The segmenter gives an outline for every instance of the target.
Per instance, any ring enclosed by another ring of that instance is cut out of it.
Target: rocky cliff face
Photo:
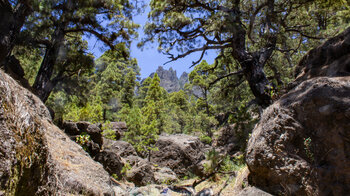
[[[92,160],[89,156],[79,145],[74,142],[52,123],[50,115],[44,104],[35,96],[27,90],[18,85],[12,78],[0,71],[0,169],[0,195],[105,195],[114,195],[116,191],[117,187],[113,186],[108,174],[101,165]]]
[[[300,63],[297,72],[298,76],[294,84],[296,87],[264,111],[261,120],[253,131],[252,136],[249,141],[246,157],[246,162],[250,171],[249,182],[273,194],[292,195],[347,195],[350,190],[350,83],[350,28],[343,33],[309,52]]]
[[[167,90],[168,93],[175,92],[179,91],[179,90],[183,89],[185,84],[188,83],[188,75],[185,71],[178,79],[176,71],[171,68],[168,69],[170,70],[166,70],[161,66],[160,65],[156,71],[160,79],[160,86]],[[149,77],[153,77],[155,73],[151,73]]]
[[[188,73],[184,72],[183,72],[179,79],[180,88],[183,89],[184,89],[185,84],[189,82],[188,75]]]

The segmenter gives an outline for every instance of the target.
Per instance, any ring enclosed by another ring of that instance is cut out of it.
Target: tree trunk
[[[257,56],[252,57],[254,58],[250,58],[240,62],[244,74],[252,92],[256,99],[258,105],[262,106],[264,108],[268,107],[272,102],[271,96],[270,94],[272,85],[271,84],[267,78],[264,72],[264,64],[259,62],[259,57]]]
[[[238,37],[233,38],[233,50],[232,54],[234,58],[238,61],[242,69],[246,79],[248,83],[258,105],[264,108],[268,107],[272,102],[270,94],[271,89],[272,85],[267,78],[264,72],[264,66],[266,63],[268,58],[271,56],[272,52],[271,48],[273,48],[276,42],[274,37],[271,38],[270,42],[268,42],[264,49],[257,52],[251,53],[246,50],[245,44],[245,39],[246,33],[244,29],[239,25],[240,32]]]
[[[0,0],[0,57],[0,65],[2,66],[6,65],[6,59],[10,56],[16,40],[22,27],[23,27],[26,17],[32,12],[29,3],[31,1],[25,0],[20,1],[14,9],[11,5],[7,0]]]
[[[52,36],[52,46],[46,49],[45,55],[38,72],[35,81],[33,85],[33,88],[38,97],[44,102],[47,100],[51,92],[57,83],[53,82],[51,79],[53,74],[54,68],[58,58],[60,50],[63,45],[64,39],[64,24],[60,25],[62,26],[58,26]]]
[[[239,0],[235,0],[234,2],[237,15],[234,22],[236,31],[232,39],[232,54],[234,59],[238,61],[241,67],[252,92],[256,99],[257,104],[264,108],[268,107],[272,103],[272,99],[270,94],[272,85],[267,78],[264,72],[264,67],[267,61],[271,56],[277,40],[276,36],[271,34],[269,39],[265,45],[262,49],[253,53],[247,51],[247,45],[246,40],[247,34],[246,29],[242,24],[243,19],[240,13],[241,13],[239,9],[241,1]],[[268,0],[268,15],[273,15],[274,9],[273,5],[273,1]]]
[[[206,109],[206,113],[209,117],[210,115],[210,113],[208,99],[207,94],[208,96],[208,91],[206,88],[204,91],[204,96],[206,107],[205,105]]]
[[[105,107],[103,110],[103,121],[105,122],[107,120],[106,117],[107,113],[106,115],[107,111],[107,109]]]

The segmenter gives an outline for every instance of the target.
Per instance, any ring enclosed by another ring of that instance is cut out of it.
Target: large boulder
[[[341,77],[339,78],[313,78],[302,83],[296,88],[290,92],[264,111],[260,122],[254,130],[249,143],[246,156],[246,161],[251,173],[250,178],[251,183],[275,194],[302,195],[346,195],[350,190],[350,77]]]
[[[108,139],[104,139],[103,149],[105,150],[109,149],[108,150],[116,152],[120,157],[126,158],[130,156],[137,156],[137,154],[134,148],[130,143],[123,141],[119,140],[117,141]]]
[[[116,141],[104,138],[103,147],[101,151],[97,153],[94,157],[94,159],[102,164],[106,170],[108,172],[112,175],[114,174],[119,177],[123,176],[121,174],[123,168],[125,164],[130,164],[127,158],[127,157],[131,156],[135,156],[137,155],[135,150],[132,145],[124,141]]]
[[[295,71],[296,80],[292,84],[293,87],[308,79],[316,77],[327,77],[350,76],[350,27],[337,36],[332,38],[328,40],[323,44],[309,51],[302,59],[299,63]]]
[[[121,172],[124,166],[124,163],[121,158],[116,151],[108,150],[110,149],[106,149],[98,153],[94,156],[94,160],[102,164],[105,170],[111,175],[117,175],[120,179],[121,175]]]
[[[200,171],[198,171],[198,165],[205,157],[203,150],[204,150],[204,144],[196,137],[180,134],[176,135],[161,135],[155,145],[159,150],[151,152],[150,161],[162,167],[167,167],[174,171],[180,178],[191,173],[200,175]]]
[[[132,182],[137,186],[145,186],[154,182],[154,169],[151,163],[143,159],[140,159],[133,165],[131,169],[126,172],[126,178],[127,180]]]
[[[108,172],[115,174],[120,175],[123,167],[113,167],[114,171],[110,169],[111,167],[107,165],[121,165],[125,166],[126,178],[128,181],[132,182],[137,186],[144,186],[151,183],[155,183],[160,184],[169,182],[173,182],[177,181],[176,174],[168,168],[161,168],[155,167],[149,161],[138,156],[135,150],[131,144],[127,142],[119,140],[117,141],[106,139],[104,140],[103,151],[98,155],[101,155],[97,161],[102,162]],[[113,154],[113,157],[105,155],[108,154]],[[115,157],[120,157],[118,159]],[[115,162],[115,164],[111,163]]]
[[[0,71],[0,169],[0,194],[11,195],[115,195],[115,188],[111,182],[108,174],[101,165],[92,160],[86,152],[77,144],[72,141],[58,128],[52,124],[50,115],[44,104],[35,96],[27,90],[18,85],[12,78]]]
[[[258,186],[272,193],[291,195],[347,195],[350,190],[350,53],[350,27],[347,30],[316,48],[310,51],[300,62],[296,71],[297,78],[291,86],[296,87],[264,111],[261,120],[255,129],[249,142],[246,157],[246,161],[250,171],[249,180],[251,184]]]
[[[76,136],[82,134],[81,130],[78,127],[76,122],[68,121],[64,121],[61,128],[62,128],[67,135],[72,136]]]
[[[219,129],[219,131],[215,133],[215,138],[213,142],[213,146],[221,153],[232,155],[233,155],[245,148],[247,138],[249,137],[249,133],[251,132],[252,128],[251,128],[253,123],[242,123],[242,125],[241,126],[236,124],[227,125]]]

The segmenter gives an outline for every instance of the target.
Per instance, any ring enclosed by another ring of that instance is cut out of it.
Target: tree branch
[[[287,29],[284,31],[289,32],[295,32],[299,34],[304,37],[311,39],[319,39],[317,40],[326,39],[323,37],[319,37],[308,35],[307,35],[299,30],[297,29]]]
[[[168,52],[164,54],[168,55],[171,60],[165,63],[164,64],[164,65],[177,60],[181,58],[183,58],[195,52],[203,51],[205,52],[206,50],[221,49],[231,47],[228,45],[218,46],[220,45],[212,46],[204,45],[203,47],[190,50],[189,50],[186,52],[175,57],[174,55]],[[201,60],[194,62],[193,63],[199,62]],[[190,67],[192,67],[196,64],[194,64]],[[204,55],[203,52],[202,55]]]
[[[70,29],[64,31],[67,33],[78,32],[86,32],[92,34],[107,45],[112,49],[114,49],[114,46],[111,40],[109,39],[111,38],[106,37],[102,34],[94,30],[85,28],[78,28],[74,29]]]
[[[219,77],[213,81],[209,83],[209,86],[212,86],[213,85],[222,79],[235,75],[241,75],[243,74],[243,70],[239,70],[239,71],[229,73],[223,76]]]
[[[266,2],[264,3],[260,5],[259,5],[250,18],[250,21],[249,26],[247,32],[248,38],[252,41],[253,45],[255,42],[253,38],[251,36],[252,30],[254,27],[255,19],[257,15],[260,11],[262,9],[269,4],[267,3],[269,2]]]

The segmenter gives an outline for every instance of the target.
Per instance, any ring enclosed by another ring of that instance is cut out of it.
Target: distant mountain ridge
[[[154,74],[157,73],[160,79],[160,86],[162,86],[168,93],[175,92],[179,91],[184,89],[184,85],[189,82],[188,77],[188,73],[184,72],[182,74],[179,79],[177,76],[176,70],[174,70],[171,68],[169,68],[169,70],[164,69],[162,66],[159,66],[156,71],[156,72],[151,73],[149,77],[153,78]]]

